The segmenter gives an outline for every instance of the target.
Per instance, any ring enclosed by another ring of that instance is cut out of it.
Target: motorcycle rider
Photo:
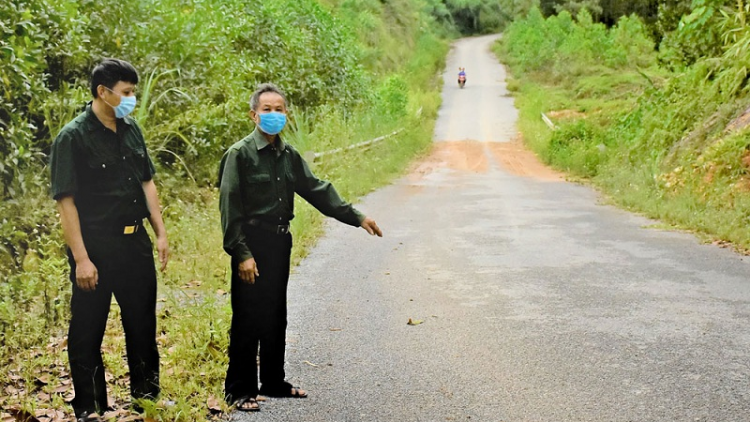
[[[460,85],[462,81],[461,80],[463,76],[463,81],[465,85],[466,79],[466,75],[465,68],[461,67],[459,67],[458,80],[459,85]]]

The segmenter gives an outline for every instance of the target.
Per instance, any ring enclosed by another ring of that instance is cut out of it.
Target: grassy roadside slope
[[[595,24],[584,14],[575,19],[565,14],[545,18],[533,10],[528,17],[512,24],[495,50],[502,61],[508,64],[513,75],[509,85],[514,91],[520,111],[519,127],[528,145],[545,162],[568,173],[571,178],[591,183],[618,205],[660,220],[667,225],[694,232],[708,241],[731,242],[739,251],[750,249],[750,231],[748,221],[750,215],[749,140],[743,117],[749,100],[743,80],[729,86],[727,74],[734,69],[729,65],[723,66],[720,60],[705,61],[677,71],[668,71],[658,65],[653,47],[642,25],[634,18],[624,18],[612,29]],[[546,113],[558,126],[551,131],[541,120],[540,113]]]

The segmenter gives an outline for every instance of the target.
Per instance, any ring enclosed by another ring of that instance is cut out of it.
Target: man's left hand
[[[381,229],[379,228],[374,220],[368,217],[365,217],[360,226],[367,231],[371,235],[376,235],[382,237],[383,235]]]
[[[169,258],[169,247],[167,237],[166,235],[156,237],[158,238],[156,243],[159,261],[161,265],[160,267],[160,271],[165,272]]]

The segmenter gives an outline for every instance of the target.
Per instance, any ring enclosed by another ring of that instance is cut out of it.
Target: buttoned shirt
[[[253,257],[245,241],[243,226],[251,219],[257,219],[270,224],[286,224],[294,218],[294,194],[298,194],[326,216],[332,217],[346,224],[358,227],[364,218],[362,214],[341,198],[331,183],[315,177],[308,165],[297,150],[277,136],[274,143],[270,144],[259,130],[255,129],[251,134],[228,149],[221,160],[219,173],[220,189],[220,205],[225,251],[241,262]]]
[[[130,117],[116,119],[117,133],[110,130],[96,117],[89,103],[83,112],[66,125],[60,132],[52,144],[50,158],[51,180],[51,195],[56,200],[68,195],[73,195],[82,228],[111,228],[131,224],[150,215],[142,183],[151,180],[156,171],[147,151],[143,135],[137,123]]]

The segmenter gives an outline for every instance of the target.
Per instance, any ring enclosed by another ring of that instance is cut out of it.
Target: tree
[[[462,33],[467,34],[493,32],[501,30],[503,26],[512,20],[513,16],[508,9],[502,2],[495,0],[445,0],[445,4],[450,12],[458,30]],[[508,6],[512,6],[516,3],[528,3],[531,1],[506,0],[505,3],[509,3]]]
[[[580,11],[584,9],[588,10],[594,20],[598,21],[602,14],[603,10],[600,4],[600,0],[569,0],[562,4],[558,4],[553,7],[558,14],[563,11],[567,11],[575,17]]]

